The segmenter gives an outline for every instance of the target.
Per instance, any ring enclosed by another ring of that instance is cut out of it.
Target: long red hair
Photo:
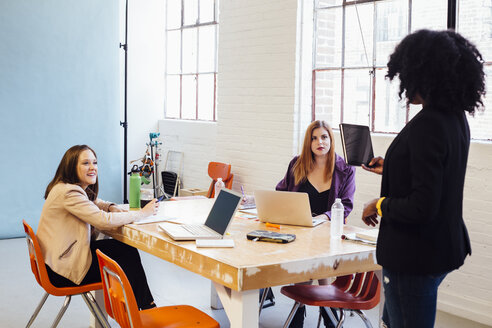
[[[325,182],[329,181],[332,177],[335,163],[335,154],[334,135],[332,129],[326,121],[320,120],[313,121],[307,128],[304,139],[302,150],[300,155],[293,167],[293,171],[296,185],[297,185],[305,181],[309,172],[314,168],[315,161],[314,160],[314,155],[311,149],[313,131],[318,128],[322,128],[326,130],[330,138],[330,149],[327,155],[328,159],[326,163],[325,172]]]

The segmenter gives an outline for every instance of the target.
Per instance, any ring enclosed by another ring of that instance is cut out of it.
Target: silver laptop
[[[320,224],[326,221],[325,219],[313,219],[312,217],[308,194],[300,192],[274,191],[258,190],[254,192],[258,215],[261,222],[266,222],[280,224],[294,225],[312,227]]]
[[[214,203],[206,221],[205,224],[197,225],[191,225],[171,223],[161,223],[157,226],[173,239],[178,240],[216,239],[222,239],[240,204],[242,195],[228,189],[223,188],[220,191]]]

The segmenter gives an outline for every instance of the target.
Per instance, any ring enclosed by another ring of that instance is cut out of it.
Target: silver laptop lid
[[[258,215],[261,222],[266,222],[282,224],[305,226],[313,226],[313,221],[309,201],[308,193],[282,191],[258,190],[254,192]]]
[[[241,201],[242,196],[241,194],[225,188],[222,188],[216,198],[211,210],[205,223],[206,226],[220,234],[223,235],[227,229],[238,208]]]

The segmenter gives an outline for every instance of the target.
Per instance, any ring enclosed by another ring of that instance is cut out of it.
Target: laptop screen
[[[221,189],[207,218],[205,225],[223,236],[236,210],[241,199],[241,195],[234,193],[229,190]]]

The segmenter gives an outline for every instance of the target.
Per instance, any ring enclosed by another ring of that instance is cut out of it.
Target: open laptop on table
[[[222,188],[218,194],[206,221],[205,224],[198,225],[194,225],[170,223],[161,223],[157,226],[173,239],[178,240],[216,239],[222,239],[240,204],[242,197],[242,195],[228,189]]]
[[[258,215],[261,222],[266,222],[280,224],[294,225],[312,227],[320,224],[326,221],[325,219],[313,219],[312,217],[308,194],[300,192],[274,191],[258,190],[254,192]]]

